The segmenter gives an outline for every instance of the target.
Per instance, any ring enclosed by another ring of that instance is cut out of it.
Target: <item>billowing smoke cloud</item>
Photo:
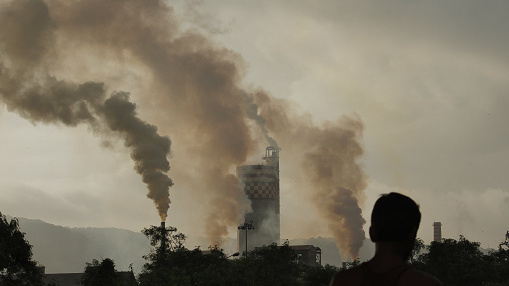
[[[347,248],[353,256],[358,250],[355,242],[361,243],[363,238],[357,238],[363,223],[357,203],[365,186],[365,177],[356,161],[362,153],[359,142],[363,127],[358,118],[345,119],[319,127],[314,126],[306,116],[294,116],[286,103],[273,99],[262,90],[252,91],[242,88],[243,62],[237,54],[219,46],[197,31],[181,29],[172,8],[163,1],[109,0],[67,1],[18,0],[2,2],[0,20],[0,46],[3,65],[0,77],[0,92],[3,102],[12,110],[34,122],[61,123],[72,126],[86,122],[98,135],[107,131],[122,134],[125,144],[130,147],[138,171],[149,186],[149,197],[155,200],[160,212],[165,213],[168,207],[168,187],[172,184],[166,173],[170,167],[165,157],[169,154],[170,141],[165,137],[158,135],[156,128],[143,122],[136,116],[134,104],[128,100],[126,93],[116,92],[107,97],[104,85],[98,82],[107,82],[111,88],[113,80],[100,78],[103,71],[100,67],[111,64],[136,70],[140,80],[134,99],[143,107],[140,113],[158,125],[159,132],[171,135],[174,140],[174,162],[183,165],[173,171],[190,180],[179,182],[179,187],[189,192],[196,192],[196,208],[209,210],[203,221],[206,235],[211,243],[220,244],[230,228],[237,225],[239,216],[249,208],[238,186],[235,169],[267,144],[282,147],[286,158],[299,158],[303,175],[311,177],[309,189],[318,205],[325,205],[323,215],[343,249]],[[83,53],[96,60],[91,62],[79,59]],[[82,69],[68,73],[66,68],[78,65]],[[125,90],[121,84],[132,84],[121,80],[118,89]],[[266,142],[258,139],[265,136]]]
[[[136,116],[136,105],[129,101],[128,93],[115,92],[107,98],[104,83],[88,82],[80,84],[59,80],[47,75],[47,70],[41,66],[46,49],[51,49],[51,34],[54,26],[46,7],[41,1],[22,1],[10,2],[0,10],[0,34],[5,35],[0,44],[3,52],[0,64],[0,97],[9,109],[34,122],[61,124],[73,126],[83,123],[87,124],[98,134],[103,133],[107,130],[120,134],[123,138],[125,146],[131,149],[131,157],[135,163],[135,170],[141,175],[149,190],[147,196],[153,200],[162,219],[166,218],[169,205],[169,188],[173,183],[166,173],[171,168],[166,158],[170,151],[170,139],[159,135],[155,126],[148,124]],[[8,63],[12,67],[5,67],[4,62]]]
[[[282,145],[291,148],[292,156],[297,156],[301,167],[300,177],[304,178],[317,210],[327,223],[330,230],[334,236],[339,249],[348,254],[353,258],[357,258],[365,237],[363,226],[365,221],[357,198],[363,199],[363,192],[367,185],[367,179],[358,160],[363,153],[361,144],[363,125],[361,119],[356,115],[351,117],[343,116],[336,122],[327,122],[320,127],[313,124],[307,116],[298,116],[288,110],[288,103],[279,99],[272,99],[264,93],[257,93],[257,101],[262,110],[261,114],[266,120],[267,128],[278,135],[277,139]]]

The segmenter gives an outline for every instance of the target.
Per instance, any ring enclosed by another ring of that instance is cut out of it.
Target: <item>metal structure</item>
[[[237,167],[237,172],[239,180],[239,186],[251,202],[251,206],[252,212],[246,214],[243,220],[239,221],[240,225],[241,223],[251,221],[254,228],[250,235],[250,239],[249,248],[247,245],[247,231],[243,232],[239,227],[238,238],[238,250],[251,250],[258,246],[267,245],[280,242],[280,204],[279,181],[279,148],[270,145],[266,150],[265,156],[262,158],[266,164],[260,165],[246,165]]]
[[[441,242],[442,240],[441,228],[442,224],[441,222],[435,222],[433,223],[434,231],[433,241],[437,242]]]
[[[162,221],[159,229],[161,238],[160,245],[162,253],[164,253],[167,249],[168,245],[170,248],[171,251],[174,250],[171,244],[169,245],[168,242],[168,233],[172,234],[170,233],[177,231],[177,228],[171,226],[167,227],[166,226],[164,221]]]
[[[244,223],[243,225],[239,226],[238,227],[239,230],[245,230],[245,255],[247,255],[248,251],[248,236],[247,234],[248,230],[253,230],[255,229],[252,223],[252,222],[250,223]],[[237,253],[238,255],[238,252]]]
[[[160,228],[161,234],[160,232],[161,238],[161,248],[163,254],[166,250],[166,228],[164,220],[163,222],[162,220]]]

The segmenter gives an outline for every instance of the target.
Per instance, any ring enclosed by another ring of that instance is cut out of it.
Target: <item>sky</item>
[[[121,92],[130,92],[128,101],[136,104],[136,117],[151,126],[157,126],[157,136],[171,139],[171,151],[165,151],[171,170],[157,169],[172,179],[167,223],[189,235],[213,238],[236,237],[237,213],[248,210],[250,204],[234,191],[236,165],[261,163],[267,136],[276,140],[281,148],[281,239],[334,236],[333,219],[320,209],[330,207],[328,193],[320,184],[346,184],[362,211],[363,225],[358,216],[357,222],[367,234],[372,206],[380,194],[395,191],[411,196],[420,206],[423,217],[418,235],[428,244],[432,238],[432,222],[441,221],[443,237],[458,239],[461,234],[485,248],[496,248],[509,228],[509,132],[507,128],[509,99],[509,18],[509,3],[502,1],[279,1],[172,1],[139,7],[132,1],[91,1],[82,5],[65,5],[63,1],[22,0],[17,4],[1,0],[0,18],[25,32],[26,38],[9,35],[0,39],[1,63],[9,71],[0,88],[0,211],[9,215],[32,218],[70,227],[117,227],[138,231],[161,220],[139,172],[133,168],[133,148],[125,131],[114,129],[101,100],[86,103],[93,116],[73,123],[57,117],[27,112],[26,105],[15,99],[27,87],[50,85],[53,79],[72,84],[92,82],[107,99]],[[324,154],[331,154],[333,177],[324,179],[313,159]],[[29,81],[10,98],[9,82]],[[259,107],[255,115],[248,112],[245,97]],[[352,142],[353,150],[328,138]],[[31,27],[31,16],[43,21]],[[350,230],[347,224],[339,226],[339,231]]]

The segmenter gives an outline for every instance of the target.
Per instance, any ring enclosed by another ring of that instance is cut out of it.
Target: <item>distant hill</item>
[[[40,220],[19,218],[21,230],[26,233],[26,238],[33,247],[34,259],[46,267],[46,273],[61,273],[82,272],[86,262],[90,262],[94,259],[110,258],[115,261],[116,269],[120,271],[127,271],[132,262],[135,274],[140,272],[145,262],[142,256],[148,254],[151,249],[148,240],[142,233],[122,229],[110,228],[73,228],[54,225]],[[320,247],[322,251],[322,265],[328,264],[340,266],[342,261],[337,247],[332,238],[315,237],[303,239],[293,239],[289,241],[291,245],[309,244]],[[370,258],[374,252],[374,244],[367,238],[360,252],[360,260],[364,261]],[[206,250],[207,244],[205,238],[189,237],[187,247],[192,248],[201,244],[201,249]],[[236,239],[227,239],[222,246],[228,254],[236,253]]]
[[[149,253],[150,247],[148,240],[142,233],[138,233],[127,230],[111,228],[72,228],[54,225],[43,221],[23,218],[18,218],[20,223],[21,230],[26,233],[26,238],[33,247],[33,259],[46,267],[46,273],[58,273],[81,272],[84,270],[86,262],[90,262],[94,259],[110,258],[114,260],[116,265],[116,269],[120,271],[126,271],[132,262],[134,272],[137,273],[141,270],[144,263],[142,256]]]

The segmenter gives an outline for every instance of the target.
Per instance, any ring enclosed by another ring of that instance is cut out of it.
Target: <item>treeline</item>
[[[138,285],[274,285],[328,285],[333,275],[338,271],[343,270],[330,265],[312,267],[299,262],[292,248],[287,243],[280,246],[272,245],[251,251],[237,259],[231,259],[219,248],[213,247],[205,254],[199,249],[190,250],[184,247],[185,235],[178,233],[173,229],[162,236],[160,227],[152,227],[143,231],[150,240],[154,248],[145,258],[147,262],[137,280]],[[480,249],[480,243],[470,241],[461,235],[459,240],[451,239],[444,239],[440,242],[433,242],[429,245],[425,245],[421,239],[416,240],[415,247],[407,262],[414,267],[432,274],[441,280],[444,286],[475,285],[484,286],[509,285],[509,241],[502,242],[498,249],[483,253]],[[346,268],[356,266],[361,262],[357,260],[347,264]]]
[[[143,230],[153,247],[145,257],[146,263],[138,277],[121,275],[115,269],[114,261],[108,258],[104,259],[100,262],[96,260],[86,264],[81,285],[135,286],[181,285],[328,285],[333,275],[342,269],[330,265],[320,266],[309,266],[301,263],[291,247],[286,243],[281,246],[273,245],[256,249],[234,259],[226,254],[218,247],[211,247],[207,252],[197,248],[190,250],[185,247],[185,235],[177,232],[175,228],[164,228],[153,226]],[[482,286],[509,285],[509,244],[507,240],[500,244],[499,249],[483,253],[478,242],[470,242],[461,235],[459,240],[447,239],[426,245],[419,238],[408,262],[414,267],[435,275],[445,286],[466,285],[478,285]],[[43,285],[42,276],[36,269],[36,264],[32,259],[31,247],[20,230],[16,218],[8,222],[0,212],[0,285]],[[347,264],[347,268],[357,265],[361,262],[357,260]]]
[[[479,242],[471,242],[461,235],[459,240],[451,239],[444,239],[440,242],[433,242],[429,245],[424,245],[423,241],[418,239],[409,263],[416,268],[434,275],[445,285],[449,286],[470,285],[490,286],[501,285],[509,285],[509,245],[507,240],[501,243],[497,250],[491,250],[486,254],[481,251]]]
[[[139,285],[328,285],[332,277],[339,269],[332,265],[320,266],[309,266],[299,262],[298,257],[288,243],[278,246],[274,244],[251,251],[235,259],[227,256],[221,248],[211,247],[205,253],[198,248],[191,250],[184,247],[185,236],[171,228],[163,237],[160,227],[152,227],[142,231],[149,239],[154,248],[145,258],[147,262],[138,278]]]

